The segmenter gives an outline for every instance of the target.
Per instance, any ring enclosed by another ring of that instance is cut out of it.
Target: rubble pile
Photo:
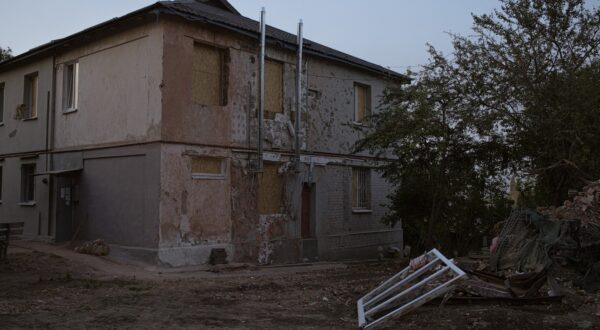
[[[474,256],[449,260],[435,249],[411,260],[406,268],[357,301],[359,326],[364,328],[376,326],[390,318],[401,316],[433,299],[441,299],[442,306],[446,301],[469,303],[476,301],[501,301],[516,304],[539,304],[564,303],[576,308],[582,304],[595,301],[589,297],[581,298],[587,294],[600,291],[600,180],[586,187],[573,198],[557,208],[515,209],[504,223],[500,232],[492,241],[489,255]],[[441,260],[445,265],[434,265]],[[453,268],[450,274],[444,273]]]
[[[549,252],[555,262],[554,270],[560,267],[570,269],[575,274],[575,278],[569,278],[575,286],[590,292],[600,291],[600,180],[587,186],[572,199],[565,201],[561,207],[555,208],[541,208],[537,210],[545,216],[556,221],[561,224],[561,232],[558,241]]]
[[[587,186],[570,200],[565,201],[561,207],[539,208],[538,210],[520,209],[514,210],[505,223],[492,249],[487,269],[493,273],[502,276],[509,276],[513,274],[545,274],[549,282],[545,289],[551,284],[553,291],[560,291],[559,287],[570,289],[574,287],[593,292],[600,290],[600,180]]]
[[[82,245],[75,248],[75,251],[79,253],[92,255],[97,256],[105,256],[109,254],[110,249],[108,245],[101,239],[97,239],[97,240],[85,242]]]
[[[600,180],[587,186],[572,199],[564,202],[563,206],[559,207],[543,208],[538,209],[539,212],[545,215],[550,216],[558,220],[565,221],[572,221],[576,219],[580,221],[583,226],[593,225],[600,226]]]

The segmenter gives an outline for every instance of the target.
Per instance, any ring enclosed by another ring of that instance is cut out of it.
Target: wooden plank
[[[268,60],[265,63],[265,112],[276,113],[283,113],[283,62]]]
[[[11,230],[9,234],[11,237],[14,236],[22,235],[24,231],[23,229],[14,229],[16,230]]]
[[[222,80],[222,58],[221,51],[216,47],[195,42],[194,47],[192,89],[192,96],[195,103],[214,106],[221,105],[223,99],[222,94],[223,87]]]
[[[24,222],[13,222],[11,223],[0,223],[0,241],[5,241],[9,240],[18,239],[23,235],[24,231]]]
[[[270,214],[277,214],[281,212],[283,200],[284,185],[283,176],[279,175],[278,171],[279,165],[274,163],[265,163],[263,174],[259,174],[258,180],[257,203],[257,207],[259,214],[263,215]]]
[[[368,104],[367,106],[368,98],[368,87],[362,85],[356,84],[355,87],[355,114],[356,118],[354,119],[358,122],[363,122],[368,113]]]
[[[192,174],[211,174],[215,175],[222,174],[223,170],[223,159],[221,158],[206,157],[198,156],[191,157]]]

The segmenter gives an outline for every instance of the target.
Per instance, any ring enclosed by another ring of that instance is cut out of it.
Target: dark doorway
[[[301,222],[301,236],[303,239],[312,238],[314,230],[311,225],[312,205],[312,186],[306,183],[303,184],[302,195]]]
[[[57,192],[56,215],[56,235],[55,239],[57,242],[68,241],[73,238],[74,230],[73,216],[74,210],[74,203],[76,203],[75,193],[76,185],[76,178],[71,176],[66,176],[62,177],[57,177]]]

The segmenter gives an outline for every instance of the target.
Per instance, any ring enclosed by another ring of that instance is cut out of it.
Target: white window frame
[[[63,93],[62,102],[62,110],[65,114],[74,112],[78,110],[78,105],[79,83],[79,61],[74,61],[63,64],[63,86],[62,95]],[[68,100],[68,96],[67,92],[68,88],[67,84],[68,68],[69,66],[73,66],[73,87],[72,93],[73,103],[71,107],[67,107]]]
[[[215,157],[199,155],[194,157],[202,158],[209,158],[213,159],[218,160],[221,162],[221,169],[219,174],[208,173],[192,172],[192,179],[197,180],[221,180],[225,179],[225,175],[227,168],[227,163],[226,158],[219,157]],[[191,159],[190,157],[190,162],[193,162],[193,156]]]
[[[39,76],[39,72],[35,72],[31,73],[24,76],[24,88],[23,93],[24,97],[24,101],[23,105],[27,111],[26,116],[20,119],[24,121],[36,120],[38,117],[39,101],[40,103],[39,94],[39,85],[40,81]],[[31,88],[30,80],[35,78],[36,83],[35,94],[35,108],[30,103],[34,94]],[[29,93],[27,92],[29,88]],[[21,115],[26,115],[22,113]]]

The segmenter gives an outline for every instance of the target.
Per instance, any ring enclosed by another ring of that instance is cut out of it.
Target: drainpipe
[[[302,66],[303,44],[303,23],[301,19],[298,24],[297,47],[297,53],[296,76],[297,79],[296,84],[296,109],[295,132],[295,142],[296,151],[295,149],[296,173],[300,172],[300,151],[301,145],[300,136],[301,122],[302,100]]]
[[[52,61],[52,77],[51,88],[50,103],[47,110],[46,143],[46,171],[50,171],[54,169],[54,158],[51,151],[54,149],[55,131],[55,124],[54,120],[55,116],[56,98],[56,80],[57,76],[56,61],[56,55],[54,55]],[[49,175],[48,190],[48,207],[46,235],[52,237],[52,239],[56,239],[53,213],[55,209],[54,196],[54,190],[55,180],[53,175]]]
[[[56,127],[55,123],[56,113],[56,89],[57,71],[56,54],[53,58],[52,88],[51,102],[50,113],[50,117],[48,118],[49,128],[49,137],[48,150],[53,151],[55,147],[55,133]],[[49,170],[54,170],[54,159],[53,154],[49,151]]]
[[[56,56],[52,56],[52,73],[51,90],[47,94],[46,117],[46,128],[45,147],[46,159],[45,170],[46,172],[50,170],[50,139],[51,126],[51,118],[53,118],[53,111],[55,94],[56,76]]]
[[[265,26],[266,12],[264,6],[261,10],[260,23],[260,41],[259,64],[259,85],[258,98],[259,102],[258,117],[258,155],[257,172],[263,172],[263,134],[264,125],[263,121],[264,115],[264,98],[265,90],[264,92],[265,58],[265,48],[266,24]]]

